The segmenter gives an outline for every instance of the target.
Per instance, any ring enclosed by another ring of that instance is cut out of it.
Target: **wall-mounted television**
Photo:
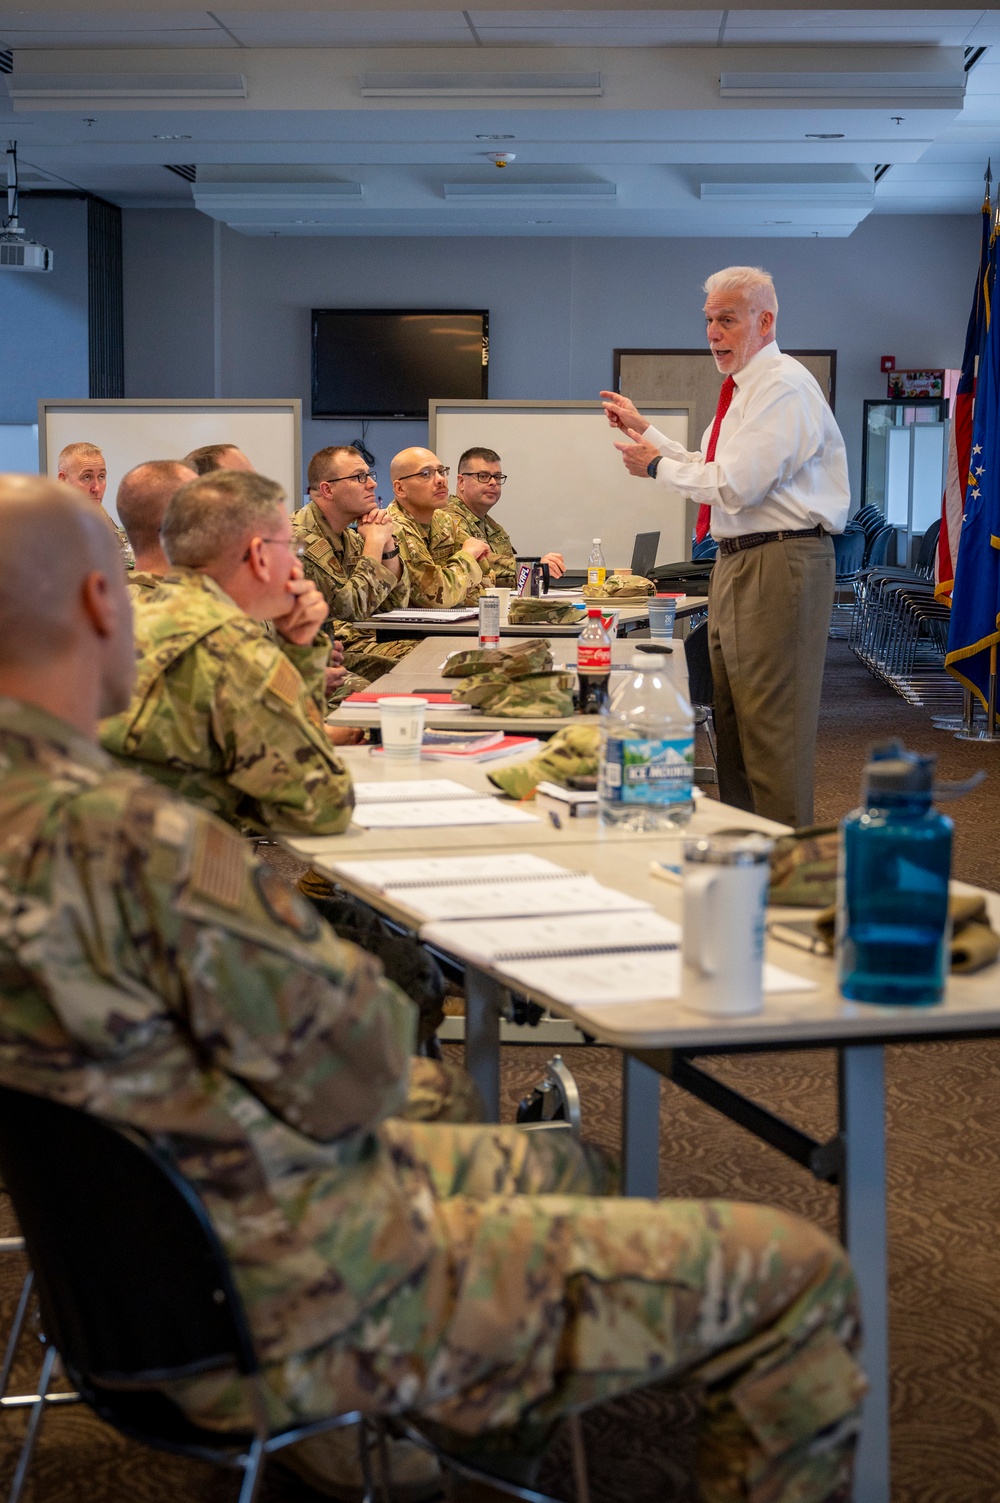
[[[488,395],[489,330],[487,310],[316,309],[312,311],[312,418],[426,419],[429,399],[485,399]]]

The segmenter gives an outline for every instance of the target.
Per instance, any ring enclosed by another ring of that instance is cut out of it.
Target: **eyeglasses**
[[[491,482],[495,482],[501,486],[505,484],[508,478],[506,474],[498,474],[491,472],[480,471],[474,472],[466,471],[459,474],[467,478],[475,478],[481,485],[485,485]]]
[[[375,483],[377,480],[377,476],[375,471],[360,471],[340,477],[326,477],[325,483],[332,484],[347,481],[352,481],[364,486],[369,481]]]
[[[445,478],[450,474],[450,467],[442,465],[435,467],[428,467],[416,472],[407,475],[396,477],[400,481],[411,478],[419,478],[425,482],[437,476]]]
[[[253,540],[262,544],[284,545],[295,557],[301,559],[305,555],[307,545],[296,543],[293,537],[277,539],[263,537]],[[251,557],[252,543],[242,557],[242,561],[246,561]]]

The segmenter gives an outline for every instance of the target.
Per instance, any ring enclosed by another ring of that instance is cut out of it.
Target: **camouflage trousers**
[[[419,639],[409,638],[380,642],[376,642],[373,634],[362,637],[360,633],[357,641],[345,646],[344,664],[349,670],[370,682],[391,670],[411,652]]]
[[[856,1292],[845,1252],[815,1227],[785,1213],[741,1203],[597,1198],[610,1187],[607,1165],[565,1133],[527,1134],[515,1128],[424,1126],[395,1120],[378,1130],[434,1228],[435,1250],[423,1267],[340,1338],[263,1369],[275,1419],[284,1422],[348,1410],[406,1412],[447,1432],[456,1444],[515,1426],[519,1438],[541,1442],[560,1417],[640,1387],[666,1383],[692,1390],[700,1404],[697,1480],[704,1503],[820,1503],[848,1486],[864,1380],[853,1354],[859,1337]],[[175,1395],[201,1422],[226,1428],[245,1420],[236,1385],[220,1376],[191,1383]]]

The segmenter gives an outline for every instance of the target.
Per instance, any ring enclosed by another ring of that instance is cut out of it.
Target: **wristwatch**
[[[650,462],[647,467],[647,473],[649,477],[655,479],[659,463],[662,456],[656,455]]]
[[[398,557],[400,551],[398,545],[397,545],[390,550],[385,550],[382,555],[382,560]]]

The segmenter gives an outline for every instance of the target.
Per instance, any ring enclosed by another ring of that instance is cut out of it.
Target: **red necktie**
[[[733,376],[726,376],[720,391],[716,413],[704,458],[706,463],[714,462],[721,424],[730,406],[736,386]],[[711,506],[703,503],[699,508],[695,532],[695,542],[702,542],[709,533],[711,518]]]

